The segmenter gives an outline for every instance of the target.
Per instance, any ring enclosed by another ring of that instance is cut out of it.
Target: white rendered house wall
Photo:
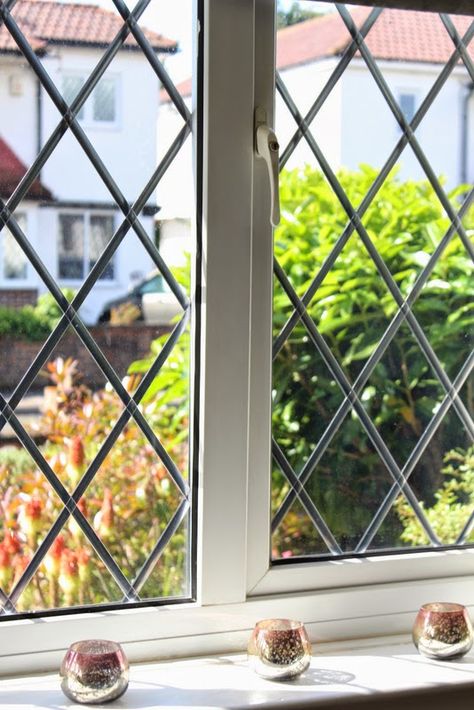
[[[156,132],[159,98],[157,77],[141,53],[122,50],[115,58],[106,74],[115,82],[115,110],[114,121],[102,122],[87,120],[94,115],[90,107],[81,123],[91,143],[127,200],[131,203],[135,201],[156,167]],[[96,213],[94,205],[101,202],[100,214],[112,216],[115,230],[122,220],[121,213],[113,207],[113,198],[72,134],[66,133],[41,172],[41,183],[52,192],[56,205],[37,207],[35,217],[29,220],[29,236],[49,270],[62,286],[79,287],[83,279],[64,279],[58,271],[58,241],[59,217],[60,213],[92,215]],[[1,135],[28,168],[37,154],[38,144],[37,80],[32,71],[17,61],[2,57],[0,61],[0,98],[2,102]],[[87,323],[94,323],[104,302],[123,294],[133,281],[149,272],[153,267],[152,260],[131,230],[114,256],[114,278],[99,280],[83,306],[81,313]],[[59,47],[41,61],[59,90],[63,90],[65,77],[73,76],[86,78],[99,60],[100,51],[88,48]],[[60,120],[60,113],[42,88],[41,141],[43,145]],[[8,283],[8,288],[23,287],[46,289],[30,267],[26,283]],[[154,239],[154,217],[141,215],[141,221],[150,238]],[[17,85],[23,87],[20,95],[12,95],[9,89],[11,76],[15,76]]]
[[[377,168],[381,167],[400,138],[401,130],[373,78],[362,61],[353,61],[343,77],[342,108],[343,126],[341,164],[355,170],[362,161]],[[448,188],[452,188],[461,182],[462,125],[463,96],[466,90],[467,79],[465,70],[455,69],[436,99],[415,134],[436,174],[446,178]],[[379,61],[378,64],[395,98],[399,101],[402,94],[414,95],[415,110],[417,110],[441,71],[440,66],[434,65]],[[399,161],[401,179],[424,179],[425,175],[413,151],[408,147],[403,153]]]

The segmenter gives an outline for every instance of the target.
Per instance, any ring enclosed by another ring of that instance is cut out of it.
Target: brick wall
[[[131,362],[146,357],[149,352],[151,341],[167,331],[166,327],[142,325],[119,326],[101,325],[88,328],[91,334],[120,377],[124,377]],[[16,386],[41,348],[42,343],[19,340],[3,337],[0,341],[0,389],[11,390]],[[82,375],[81,381],[94,388],[104,386],[106,379],[74,331],[68,331],[54,350],[51,359],[71,357],[79,361],[79,371]],[[41,375],[36,378],[31,389],[37,389],[48,384],[48,377]]]
[[[28,305],[35,305],[37,300],[38,292],[36,289],[0,289],[0,305],[9,307],[18,308]]]

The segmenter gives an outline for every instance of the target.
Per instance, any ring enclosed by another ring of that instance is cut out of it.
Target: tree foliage
[[[351,384],[355,383],[369,357],[373,354],[399,307],[358,233],[353,233],[320,284],[306,309]],[[446,394],[410,327],[405,319],[359,394],[364,409],[376,427],[397,464],[402,467]],[[305,487],[344,550],[352,550],[394,481],[391,477],[353,409],[346,416]],[[273,433],[295,471],[300,473],[345,396],[300,320],[274,360],[273,393]],[[425,181],[400,181],[392,173],[361,220],[402,297],[408,298],[421,272],[451,225],[431,186]],[[308,167],[282,174],[280,185],[283,219],[275,235],[275,254],[297,294],[302,297],[332,252],[350,220],[322,174]],[[451,379],[457,375],[472,349],[474,310],[473,264],[458,234],[453,235],[413,304],[413,313],[441,365]],[[442,479],[443,460],[447,452],[457,447],[465,448],[469,443],[458,418],[454,415],[445,417],[410,480],[416,494],[431,506]],[[358,207],[378,173],[365,165],[357,172],[342,170],[337,175],[353,206]],[[283,288],[275,281],[274,306],[274,332],[276,337],[294,310]],[[378,546],[397,546],[402,529],[397,515],[392,515],[377,537]],[[273,489],[275,498],[284,498],[289,483],[275,466]],[[466,406],[473,414],[473,382],[470,378],[462,391]],[[448,196],[457,210],[464,188],[460,188]],[[468,233],[472,237],[473,209],[463,220]],[[316,552],[295,544],[295,551]]]
[[[286,11],[282,9],[280,4],[277,10],[277,28],[279,29],[299,23],[315,17],[321,14],[311,10],[301,8],[299,2],[293,2],[289,10]]]
[[[468,522],[474,509],[474,446],[466,450],[452,450],[446,455],[442,472],[444,479],[440,488],[436,491],[434,503],[430,506],[421,503],[432,528],[442,544],[454,544]],[[403,524],[402,540],[411,545],[428,545],[429,541],[426,534],[412,510],[403,497],[399,497],[397,501],[397,510]],[[467,536],[467,542],[474,543],[474,528]]]

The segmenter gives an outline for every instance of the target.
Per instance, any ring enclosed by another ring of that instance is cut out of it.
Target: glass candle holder
[[[413,641],[419,652],[425,656],[437,659],[450,659],[462,656],[471,649],[473,641],[473,628],[466,608],[461,604],[437,602],[423,605],[418,612],[413,629]]]
[[[63,660],[60,671],[61,681],[61,687],[65,695],[75,702],[91,704],[108,702],[116,699],[124,693],[128,686],[128,661],[124,652],[119,644],[112,641],[102,640],[86,640],[73,643],[69,648]]]
[[[296,678],[309,667],[311,659],[311,646],[304,625],[300,622],[287,619],[267,619],[257,623],[250,639],[248,647],[248,654],[249,664],[257,674],[264,678],[275,680],[290,680]]]

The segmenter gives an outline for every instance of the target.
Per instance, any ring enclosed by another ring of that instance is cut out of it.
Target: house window
[[[109,76],[104,76],[97,84],[89,98],[77,114],[78,119],[82,122],[99,127],[116,124],[118,119],[118,81],[117,77]],[[85,76],[78,74],[71,74],[63,77],[62,88],[65,101],[70,105],[76,97],[83,86],[85,81]]]
[[[116,119],[116,81],[111,78],[104,78],[97,86],[93,93],[93,120],[96,122],[114,122]]]
[[[1,233],[3,243],[2,247],[3,255],[3,278],[10,281],[23,280],[27,278],[28,264],[26,256],[8,228],[4,228]],[[24,231],[26,231],[27,218],[23,212],[15,216],[19,226]]]
[[[399,97],[399,102],[400,108],[407,122],[411,123],[416,111],[416,98],[415,94],[411,93],[400,93],[398,99]]]
[[[114,218],[110,215],[100,215],[89,213],[59,214],[58,263],[58,275],[61,280],[81,280],[89,273],[112,236],[114,229]],[[114,276],[114,262],[109,263],[99,278],[103,280],[112,280]]]

